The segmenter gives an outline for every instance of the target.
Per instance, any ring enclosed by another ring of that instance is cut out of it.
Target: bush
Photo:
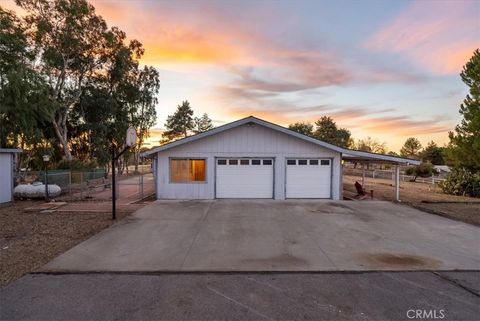
[[[460,195],[474,197],[480,197],[480,172],[472,172],[465,168],[453,168],[451,172],[447,175],[446,180],[440,183],[440,186],[445,193],[456,195]]]
[[[415,166],[407,167],[405,170],[405,174],[408,175],[414,176],[413,180],[411,181],[416,181],[417,177],[430,177],[436,172],[432,164],[428,163],[422,163],[422,164]]]
[[[97,167],[97,165],[96,161],[92,160],[93,161],[72,160],[70,161],[66,160],[62,160],[57,164],[56,169],[70,170],[73,171],[89,171]]]

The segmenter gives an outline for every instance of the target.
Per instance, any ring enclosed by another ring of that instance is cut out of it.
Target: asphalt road
[[[115,273],[89,274],[34,274],[28,275],[0,290],[1,304],[1,320],[198,320],[437,320],[455,320],[472,321],[480,319],[480,272],[371,272],[367,273],[222,273],[121,274]],[[414,310],[422,310],[422,318],[409,318],[416,315]]]

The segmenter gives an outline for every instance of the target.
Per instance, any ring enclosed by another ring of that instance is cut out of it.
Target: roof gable
[[[420,161],[399,157],[372,153],[361,151],[352,150],[333,145],[325,142],[299,133],[289,129],[267,121],[252,116],[244,118],[218,127],[217,127],[205,132],[177,140],[173,142],[153,148],[141,154],[142,158],[159,152],[206,138],[246,124],[253,123],[285,134],[314,144],[346,155],[353,156],[367,160],[378,160],[388,162],[410,164],[420,164]]]
[[[324,147],[338,152],[342,152],[343,148],[309,137],[286,128],[251,116],[245,118],[214,128],[208,131],[184,138],[154,148],[141,154],[143,157],[162,151],[193,142],[214,135],[218,134],[237,127],[251,123],[275,130],[286,134]]]

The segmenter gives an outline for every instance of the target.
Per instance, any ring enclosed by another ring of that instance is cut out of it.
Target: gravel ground
[[[52,213],[24,212],[25,208],[42,204],[42,201],[19,201],[0,207],[0,286],[3,286],[30,272],[34,271],[48,262],[55,257],[102,230],[112,224],[111,212],[99,213],[88,213],[56,212]],[[130,212],[117,212],[117,219],[125,217]]]
[[[444,194],[439,187],[434,187],[430,184],[411,182],[400,182],[400,198],[402,202],[423,211],[476,225],[480,225],[480,199]],[[393,200],[395,189],[392,185],[392,180],[366,178],[366,190],[374,189],[374,198],[382,200]],[[349,192],[355,193],[354,181],[359,181],[361,184],[361,177],[353,176],[344,176],[344,189]]]

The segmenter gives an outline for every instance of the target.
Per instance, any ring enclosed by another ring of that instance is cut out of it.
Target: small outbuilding
[[[0,148],[0,204],[10,202],[13,200],[13,195],[14,179],[13,175],[14,169],[14,161],[17,153],[21,153],[21,149],[10,149]]]
[[[155,177],[157,199],[213,199],[217,198],[300,199],[329,199],[338,200],[342,199],[342,161],[347,160],[358,162],[377,162],[395,164],[397,169],[397,195],[399,186],[398,173],[398,164],[418,164],[418,161],[404,158],[345,149],[296,132],[275,124],[251,116],[196,135],[181,139],[152,149],[142,154],[143,157],[152,157]]]

